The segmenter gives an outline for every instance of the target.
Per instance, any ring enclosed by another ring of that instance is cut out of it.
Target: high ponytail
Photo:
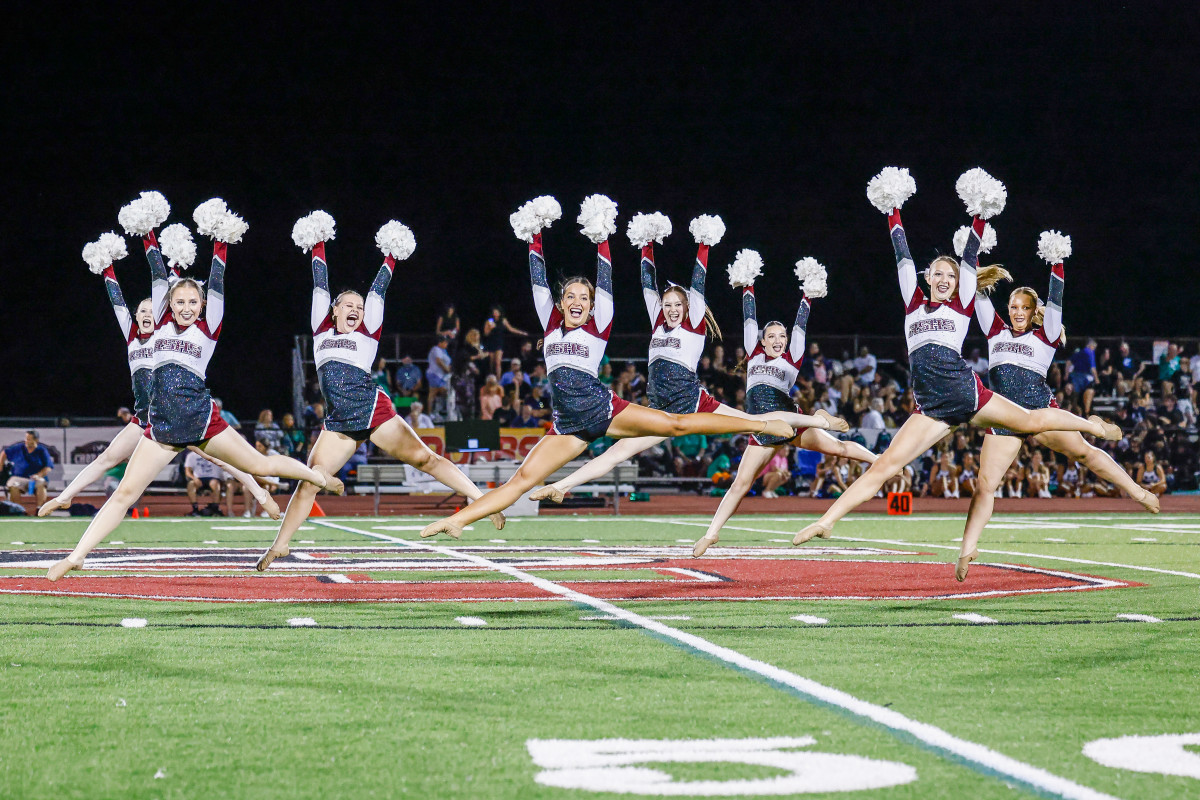
[[[976,291],[990,295],[1000,281],[1012,281],[1012,275],[1004,268],[1000,265],[996,264],[978,268],[976,275]]]

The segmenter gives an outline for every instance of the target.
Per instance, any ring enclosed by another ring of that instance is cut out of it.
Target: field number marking
[[[1189,750],[1186,746],[1200,746],[1200,733],[1175,735],[1141,736],[1128,736],[1095,740],[1084,746],[1082,753],[1103,766],[1138,772],[1178,776],[1200,779],[1200,754]]]

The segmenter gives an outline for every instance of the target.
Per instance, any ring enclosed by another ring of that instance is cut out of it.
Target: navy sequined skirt
[[[746,396],[746,413],[757,415],[777,411],[783,411],[795,413],[797,409],[795,402],[787,395],[775,388],[764,384],[758,384],[749,389]],[[751,437],[752,443],[759,446],[770,447],[787,442],[796,437],[782,437],[756,434]]]
[[[1036,372],[1013,364],[1002,364],[989,369],[989,382],[994,391],[1025,409],[1032,410],[1047,408],[1059,408],[1053,393],[1046,383],[1045,378]],[[1002,428],[992,427],[989,432],[993,434],[1021,437],[1027,435]]]
[[[942,345],[930,344],[919,348],[909,355],[912,377],[912,386],[919,413],[951,425],[955,425],[970,421],[978,411],[991,397],[992,391],[983,386],[977,375],[956,351]]]
[[[229,426],[221,418],[219,412],[203,379],[180,365],[169,363],[155,368],[152,398],[148,412],[149,425],[146,436],[160,443],[176,446],[184,446],[205,441]]]
[[[589,374],[569,367],[561,367],[551,372],[549,377],[552,388],[551,401],[553,420],[552,433],[574,435],[591,442],[605,435],[611,420],[629,403],[615,396],[611,389]]]
[[[319,384],[327,405],[324,428],[330,431],[349,434],[373,429],[390,417],[396,415],[391,401],[367,373],[357,367],[338,361],[328,361],[318,369]]]
[[[649,365],[648,395],[649,407],[671,413],[683,414],[714,411],[720,404],[707,393],[695,373],[684,366],[666,359],[657,359]]]

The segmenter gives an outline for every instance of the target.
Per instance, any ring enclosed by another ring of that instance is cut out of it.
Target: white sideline
[[[885,727],[891,732],[914,738],[954,760],[964,762],[974,770],[1017,782],[1040,793],[1073,800],[1117,800],[1113,797],[999,753],[979,744],[959,738],[935,726],[913,720],[891,709],[874,704],[706,640],[597,598],[592,597],[512,567],[474,554],[434,545],[419,543],[321,520],[311,520],[315,524],[362,535],[414,549],[433,551],[472,562],[531,584],[547,592],[625,621],[742,670],[756,674],[773,682],[790,688],[809,699],[842,709],[857,717]]]

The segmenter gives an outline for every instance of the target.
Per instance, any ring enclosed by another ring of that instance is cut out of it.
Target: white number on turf
[[[1200,746],[1200,733],[1150,736],[1129,736],[1096,740],[1084,745],[1083,754],[1105,766],[1133,771],[1195,778],[1200,780],[1200,754],[1187,750],[1186,746]]]
[[[606,739],[602,740],[527,740],[527,747],[535,764],[544,769],[535,777],[538,783],[559,788],[618,793],[667,796],[744,796],[867,790],[904,784],[917,780],[916,768],[897,762],[876,760],[858,756],[807,751],[795,753],[794,749],[816,744],[814,737],[777,737],[759,739],[653,740]],[[672,763],[740,763],[788,771],[786,775],[754,779],[679,781],[663,770],[632,765]]]

